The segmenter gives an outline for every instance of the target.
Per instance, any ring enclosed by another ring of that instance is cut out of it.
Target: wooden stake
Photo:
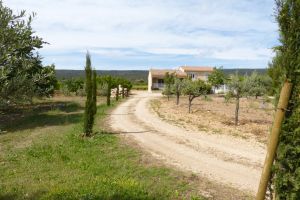
[[[256,198],[256,200],[264,200],[267,188],[268,183],[270,178],[271,170],[274,160],[279,140],[279,136],[280,134],[282,121],[283,121],[290,97],[292,88],[292,83],[285,81],[280,94],[279,101],[277,107],[273,125],[270,137],[269,138],[267,152],[261,177],[259,186]]]

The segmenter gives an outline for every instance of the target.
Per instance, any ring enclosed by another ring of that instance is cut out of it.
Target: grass
[[[147,90],[148,89],[148,85],[133,85],[132,89],[135,90]]]
[[[73,103],[69,103],[63,108],[57,108],[49,110],[38,110],[28,112],[14,123],[10,122],[1,127],[7,131],[0,135],[0,199],[125,199],[201,199],[197,194],[196,187],[188,177],[179,172],[165,167],[143,163],[142,159],[143,153],[125,143],[115,134],[105,132],[100,128],[106,115],[111,108],[104,105],[98,106],[98,110],[94,136],[90,138],[82,138],[82,107]]]

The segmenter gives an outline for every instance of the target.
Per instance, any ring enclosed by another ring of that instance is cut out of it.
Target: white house
[[[167,72],[171,74],[172,73],[174,73],[176,77],[181,78],[185,78],[189,77],[193,80],[197,80],[200,79],[207,82],[209,74],[213,71],[213,67],[204,67],[186,66],[182,66],[177,69],[172,70],[166,69],[151,69],[149,70],[148,79],[148,91],[163,89],[164,85],[164,77]]]

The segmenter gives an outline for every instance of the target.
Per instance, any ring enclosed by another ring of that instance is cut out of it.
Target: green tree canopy
[[[175,94],[176,96],[176,105],[180,104],[179,103],[179,99],[181,94],[182,94],[182,89],[183,91],[184,84],[183,80],[182,80],[179,78],[175,77],[174,80],[174,82],[171,87],[171,93]]]
[[[271,89],[272,83],[272,81],[270,77],[266,75],[259,75],[255,70],[250,76],[246,76],[244,85],[245,89],[244,89],[246,94],[250,96],[254,96],[257,98],[258,96],[262,96],[268,94]]]
[[[26,101],[30,101],[33,96],[47,96],[52,95],[55,82],[54,65],[43,68],[40,55],[38,54],[37,50],[41,48],[45,43],[41,38],[36,35],[31,26],[32,20],[35,14],[29,15],[27,18],[24,10],[19,13],[21,14],[14,14],[11,9],[3,5],[2,1],[0,1],[0,104],[14,104]]]
[[[214,67],[213,71],[208,77],[208,81],[212,86],[217,87],[218,87],[224,84],[226,79],[224,72],[222,71],[222,67],[218,68]]]
[[[174,82],[175,75],[172,73],[166,72],[165,76],[164,77],[164,88],[162,93],[168,97],[168,101],[171,94],[172,96],[172,90],[171,88]]]
[[[236,72],[237,73],[232,76],[231,77],[227,83],[229,87],[231,94],[235,97],[236,101],[235,116],[235,125],[238,125],[239,109],[240,98],[242,97],[249,88],[245,85],[245,78],[242,76],[241,76]]]
[[[182,90],[183,94],[187,95],[188,97],[189,104],[188,109],[189,107],[189,112],[190,114],[191,110],[192,101],[196,98],[202,95],[205,95],[209,93],[211,89],[211,86],[205,83],[204,81],[200,80],[193,81],[189,79],[184,79],[183,82],[183,88]]]
[[[279,25],[280,41],[281,45],[275,48],[279,56],[280,54],[278,67],[283,73],[282,77],[293,84],[292,92],[282,125],[278,149],[277,150],[277,159],[275,163],[275,186],[276,198],[281,199],[300,199],[300,122],[300,96],[299,98],[300,90],[300,14],[300,0],[276,0],[277,9],[276,12],[276,19]]]

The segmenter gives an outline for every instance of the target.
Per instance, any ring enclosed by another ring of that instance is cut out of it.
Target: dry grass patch
[[[156,99],[151,102],[151,106],[156,113],[163,119],[189,130],[196,131],[205,131],[214,134],[227,134],[237,136],[248,139],[254,139],[260,142],[265,143],[267,140],[268,134],[272,123],[274,110],[271,103],[262,104],[262,99],[253,99],[241,98],[240,105],[239,126],[234,126],[234,120],[235,104],[233,100],[229,102],[225,102],[223,97],[213,96],[212,94],[208,99],[202,98],[198,98],[193,101],[192,109],[192,113],[188,115],[188,102],[187,97],[180,97],[180,104],[176,106],[174,97],[168,101],[167,98],[162,98]]]

